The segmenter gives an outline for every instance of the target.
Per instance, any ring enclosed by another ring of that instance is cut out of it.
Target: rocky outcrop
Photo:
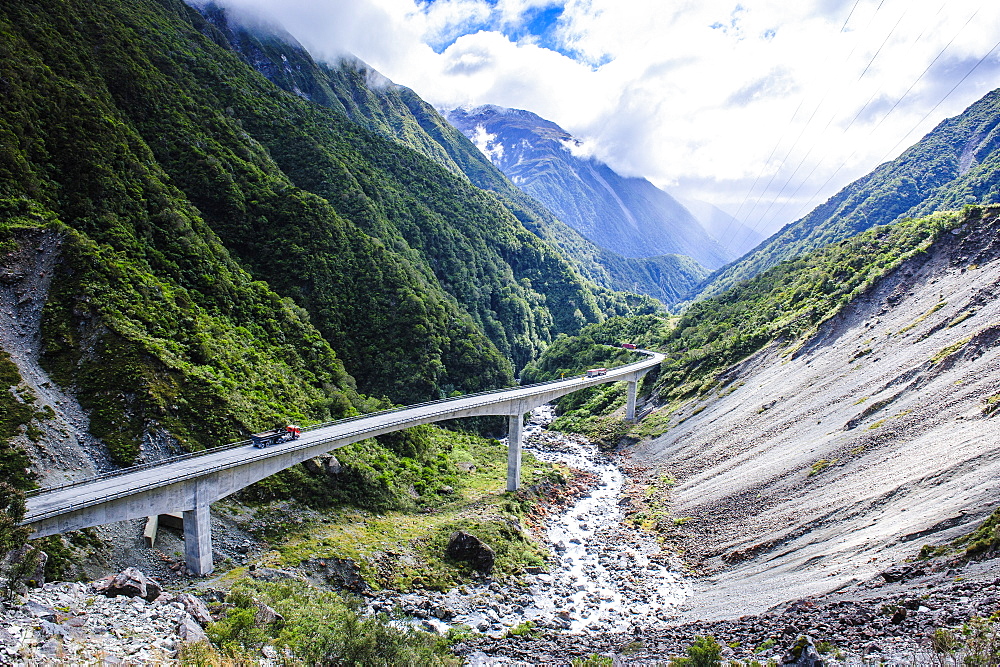
[[[463,531],[455,531],[450,535],[445,554],[451,559],[467,562],[476,570],[487,574],[491,572],[495,563],[495,553],[493,549],[475,536]]]
[[[99,580],[92,584],[92,589],[97,592],[109,597],[123,596],[128,597],[140,597],[149,601],[155,601],[162,593],[162,587],[155,581],[136,568],[130,567],[116,575]]]

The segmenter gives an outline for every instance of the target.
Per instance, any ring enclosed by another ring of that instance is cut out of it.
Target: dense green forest
[[[1000,90],[995,90],[972,105],[958,116],[943,121],[933,130],[894,160],[883,164],[867,175],[850,184],[801,219],[787,225],[749,254],[711,275],[695,293],[700,298],[717,294],[783,261],[851,236],[877,225],[886,225],[910,217],[920,217],[938,211],[959,209],[968,204],[987,204],[1000,202],[1000,188],[997,177],[1000,166]]]
[[[57,274],[44,312],[42,364],[57,382],[74,390],[92,415],[92,429],[123,463],[132,460],[147,429],[163,429],[189,448],[211,446],[283,420],[320,421],[374,408],[364,393],[402,403],[511,384],[515,370],[535,358],[554,336],[613,315],[657,311],[651,299],[599,289],[582,278],[557,250],[527,230],[498,199],[418,152],[352,122],[344,113],[283,90],[244,63],[218,29],[180,0],[65,2],[52,9],[26,3],[6,8],[0,25],[0,234],[11,258],[42,235],[58,239]]]
[[[339,113],[373,133],[407,146],[453,173],[467,178],[472,184],[488,192],[528,230],[558,248],[580,274],[603,289],[594,290],[605,311],[622,311],[621,298],[609,290],[642,293],[672,304],[688,293],[708,272],[687,256],[669,255],[647,258],[627,258],[592,244],[546,209],[543,205],[520,190],[459,131],[450,125],[435,109],[408,88],[393,84],[362,62],[348,57],[332,63],[317,62],[293,38],[274,26],[243,25],[219,7],[209,3],[201,11],[243,60],[279,87]]]

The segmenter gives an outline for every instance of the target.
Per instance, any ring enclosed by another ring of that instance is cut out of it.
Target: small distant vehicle
[[[623,343],[622,342],[621,347],[625,349],[633,350],[637,349],[637,345],[630,343]]]
[[[251,434],[250,439],[254,447],[259,448],[263,448],[298,439],[301,434],[301,428],[296,425],[288,425],[284,427],[279,427],[273,430],[255,434]]]
[[[608,368],[595,368],[593,369],[588,369],[585,375],[587,378],[591,378],[606,375]]]

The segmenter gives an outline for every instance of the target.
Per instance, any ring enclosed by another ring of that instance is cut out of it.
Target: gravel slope
[[[867,578],[916,551],[923,543],[940,543],[968,530],[999,503],[1000,455],[999,420],[982,414],[986,397],[1000,393],[1000,302],[997,298],[1000,269],[996,220],[955,230],[925,254],[904,264],[828,323],[799,351],[771,347],[728,372],[729,383],[716,394],[686,406],[673,419],[688,418],[659,438],[639,444],[629,452],[633,463],[650,470],[650,476],[673,475],[672,512],[675,517],[693,517],[674,535],[688,557],[711,575],[698,581],[681,619],[719,619],[764,611],[781,602],[836,589]]]

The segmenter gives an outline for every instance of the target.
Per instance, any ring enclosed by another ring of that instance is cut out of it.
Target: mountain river
[[[629,631],[636,622],[645,627],[670,621],[682,600],[690,594],[690,586],[680,573],[676,559],[662,552],[652,535],[621,523],[624,516],[618,500],[626,482],[624,473],[592,443],[575,436],[546,431],[545,426],[553,420],[554,410],[550,405],[535,409],[525,430],[525,449],[540,460],[559,463],[595,474],[597,485],[561,514],[551,516],[545,534],[551,553],[548,572],[525,575],[524,585],[489,582],[463,586],[444,593],[381,594],[370,602],[375,610],[388,610],[397,605],[427,628],[442,632],[455,625],[465,625],[492,635],[526,622],[578,632]]]

